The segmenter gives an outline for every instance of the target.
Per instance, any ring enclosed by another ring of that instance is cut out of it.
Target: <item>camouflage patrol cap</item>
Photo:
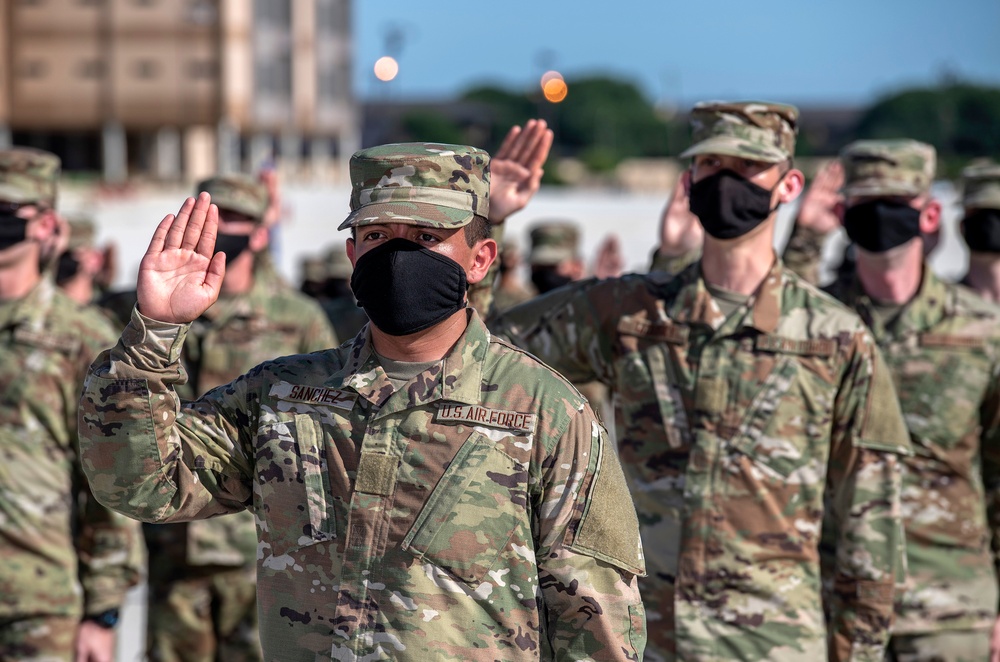
[[[322,257],[308,256],[301,259],[302,280],[318,283],[326,279],[327,275],[325,262]]]
[[[352,184],[351,213],[338,229],[382,223],[398,223],[443,228],[457,228],[467,225],[475,215],[487,218],[489,213],[489,153],[475,147],[434,143],[403,143],[378,146],[356,152],[349,161]]]
[[[747,102],[704,102],[695,105],[690,116],[693,144],[680,157],[689,157],[701,154],[711,154],[741,157],[769,163],[780,163],[793,157],[797,130],[798,110],[795,106],[768,102],[751,101]]]
[[[872,196],[899,196],[912,197],[928,192],[935,176],[936,153],[932,146],[910,139],[862,140],[851,143],[841,152],[840,158],[843,165],[845,180],[843,194],[849,197]]]
[[[963,194],[962,199],[963,208],[972,209],[1000,209],[1000,165],[987,159],[974,161],[962,171],[961,176]]]
[[[326,253],[324,262],[326,277],[336,279],[350,279],[353,273],[353,266],[348,258],[345,245],[341,244],[332,248]]]
[[[268,207],[269,198],[266,186],[258,180],[248,175],[236,174],[218,176],[199,182],[195,193],[208,192],[212,198],[212,202],[218,206],[220,210],[228,210],[243,214],[252,218],[257,222],[261,222]]]
[[[530,232],[531,245],[528,262],[532,265],[542,266],[555,265],[563,261],[577,259],[579,252],[579,231],[574,223],[561,222],[547,222],[536,225]]]
[[[52,207],[56,205],[57,187],[62,161],[54,154],[38,149],[23,147],[14,147],[6,150],[0,150],[0,200],[20,204],[39,203]]]
[[[94,222],[90,217],[82,215],[72,215],[67,217],[67,224],[69,228],[69,240],[67,249],[72,250],[78,248],[90,248],[94,246],[96,237],[96,226]]]

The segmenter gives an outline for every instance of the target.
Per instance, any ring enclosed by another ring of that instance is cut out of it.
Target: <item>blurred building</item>
[[[359,145],[359,119],[351,83],[351,0],[0,0],[0,144],[32,145],[59,153],[67,170],[101,171],[110,182],[137,175],[169,180],[193,180],[217,170],[257,169],[275,157],[284,168],[324,171],[350,155]]]

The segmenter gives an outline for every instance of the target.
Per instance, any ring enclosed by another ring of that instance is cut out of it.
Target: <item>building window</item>
[[[210,60],[196,60],[188,62],[186,69],[189,77],[193,79],[212,79],[218,77],[218,67],[217,62]]]
[[[188,5],[187,18],[190,22],[200,25],[212,25],[217,23],[217,5],[216,0],[191,0]]]
[[[46,62],[42,60],[30,60],[24,62],[19,65],[18,70],[20,77],[30,79],[38,79],[43,77],[47,74],[48,67]]]
[[[41,6],[43,4],[42,0],[19,0],[19,6],[28,8]]]
[[[266,25],[277,28],[290,28],[291,24],[291,5],[290,0],[255,0],[254,5],[254,22],[262,25]]]
[[[78,4],[85,7],[99,7],[104,4],[104,0],[77,0]]]
[[[156,0],[133,0],[134,4],[140,7],[145,8],[150,8],[155,4]]]
[[[134,69],[136,77],[142,79],[155,79],[159,74],[160,67],[158,63],[152,60],[140,60],[135,63],[135,67]]]
[[[317,0],[316,9],[316,21],[317,33],[325,35],[347,35],[350,31],[350,21],[349,2],[345,0]]]
[[[84,78],[100,78],[104,76],[105,72],[105,65],[103,61],[98,59],[93,60],[85,60],[79,63],[76,69],[79,77]]]

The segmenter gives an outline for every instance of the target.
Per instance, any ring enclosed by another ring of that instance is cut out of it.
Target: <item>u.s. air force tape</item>
[[[537,414],[496,409],[478,405],[452,404],[440,404],[435,415],[435,421],[454,421],[512,430],[529,434],[533,432],[537,421]]]

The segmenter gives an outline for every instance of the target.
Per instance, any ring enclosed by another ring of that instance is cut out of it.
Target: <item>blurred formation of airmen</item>
[[[926,239],[939,233],[942,206],[931,194],[936,158],[934,147],[908,139],[852,142],[841,154],[842,195],[828,197],[826,215],[841,220],[856,249],[855,273],[837,279],[826,290],[858,312],[876,339],[892,375],[915,453],[904,459],[902,510],[906,535],[908,575],[902,594],[897,596],[895,622],[888,655],[894,660],[935,661],[986,660],[990,653],[990,633],[997,619],[998,587],[991,542],[1000,528],[1000,420],[1000,309],[963,287],[941,281],[924,261]],[[975,178],[967,189],[966,240],[988,254],[989,242],[977,232],[978,193],[984,205],[994,198]]]
[[[87,314],[56,287],[51,276],[42,272],[46,247],[55,246],[59,226],[55,209],[60,162],[55,155],[35,149],[15,148],[0,151],[0,455],[0,653],[2,660],[110,660],[114,653],[116,621],[127,590],[139,580],[142,547],[137,524],[103,507],[91,494],[81,463],[77,433],[78,396],[89,364],[102,349],[114,344],[114,333],[105,319]]]
[[[984,298],[993,302],[1000,302],[1000,164],[984,159],[971,164],[962,171],[961,184],[964,215],[960,227],[961,233],[970,251],[968,272],[961,283],[971,288]]]
[[[493,314],[502,312],[518,304],[525,302],[538,294],[533,287],[524,283],[521,271],[523,260],[520,246],[514,239],[506,239],[502,245],[498,259],[499,263],[498,278],[495,288],[492,309]]]
[[[180,355],[189,380],[177,392],[190,400],[232,380],[259,363],[280,356],[318,351],[338,345],[320,307],[307,297],[282,284],[278,278],[262,277],[257,261],[267,253],[269,234],[264,221],[270,198],[264,184],[246,175],[217,176],[200,183],[196,192],[207,191],[220,210],[216,249],[226,254],[226,273],[219,299],[191,324]],[[253,513],[244,511],[234,515],[182,524],[144,526],[150,557],[147,643],[150,660],[168,662],[240,661],[260,659],[256,596],[257,535]]]
[[[691,112],[695,144],[683,156],[694,157],[688,179],[690,213],[704,229],[704,255],[674,277],[662,272],[572,284],[506,312],[490,328],[530,351],[572,380],[600,379],[613,390],[620,453],[639,514],[649,575],[639,581],[649,620],[648,660],[877,660],[884,654],[893,616],[893,594],[904,570],[900,501],[901,459],[912,451],[889,373],[873,338],[858,316],[788,270],[772,249],[778,205],[793,201],[803,188],[803,176],[792,164],[798,110],[780,103],[701,103]],[[695,246],[663,245],[657,254],[672,257],[689,253]],[[821,564],[821,530],[831,543],[832,563]]]
[[[586,267],[580,253],[580,234],[576,224],[568,221],[548,220],[538,222],[530,229],[530,247],[528,259],[531,272],[531,281],[539,294],[544,294],[569,283],[583,279],[586,273]]]
[[[353,268],[347,255],[345,244],[338,244],[330,248],[322,257],[310,257],[303,260],[303,275],[301,291],[316,299],[326,315],[338,338],[345,341],[354,337],[368,321],[363,309],[359,307],[351,287],[351,279]]]
[[[81,405],[89,439],[83,449],[103,501],[130,515],[157,520],[197,519],[252,508],[258,519],[258,572],[262,643],[267,660],[414,660],[640,660],[643,654],[646,625],[636,579],[644,566],[635,511],[618,461],[594,413],[569,383],[526,353],[492,336],[467,298],[467,284],[484,280],[498,251],[491,235],[490,155],[473,147],[421,143],[374,147],[353,155],[351,213],[339,229],[352,229],[347,251],[355,267],[351,286],[371,321],[362,333],[338,349],[271,360],[193,402],[182,403],[174,388],[181,375],[178,347],[193,322],[210,306],[221,288],[221,263],[214,251],[215,208],[205,193],[160,222],[140,269],[137,307],[117,346],[95,361]]]

